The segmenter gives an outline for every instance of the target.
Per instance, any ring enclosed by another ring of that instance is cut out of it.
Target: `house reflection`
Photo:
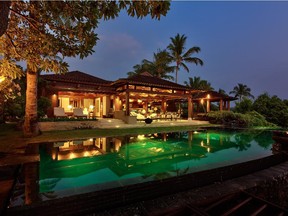
[[[82,140],[64,141],[45,144],[44,146],[46,153],[48,153],[54,161],[68,160],[78,158],[90,157],[107,154],[108,153],[118,152],[122,144],[122,141],[116,138],[108,137],[102,137],[100,138],[93,138]]]
[[[135,135],[112,137],[102,137],[49,143],[45,143],[38,145],[34,145],[34,148],[40,146],[40,150],[34,149],[34,153],[39,152],[41,156],[41,164],[36,163],[26,164],[24,177],[25,183],[25,203],[30,204],[39,200],[45,200],[44,196],[57,198],[57,184],[66,178],[71,179],[81,179],[81,182],[85,183],[85,176],[94,175],[92,184],[103,184],[125,178],[138,177],[140,182],[167,177],[188,173],[195,172],[195,162],[199,166],[201,160],[210,157],[211,154],[225,150],[231,149],[235,157],[238,157],[234,152],[247,150],[256,137],[259,139],[259,134],[233,133],[220,133],[201,131],[190,131],[188,132],[154,133],[142,135]],[[101,178],[104,170],[108,173],[111,179]],[[204,161],[202,166],[207,166]],[[219,161],[224,160],[220,156]]]

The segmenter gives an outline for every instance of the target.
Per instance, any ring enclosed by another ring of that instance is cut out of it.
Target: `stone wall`
[[[99,122],[99,121],[63,121],[60,121],[56,122],[39,122],[39,127],[41,131],[50,131],[57,130],[55,131],[64,130],[72,130],[76,129],[93,128],[98,128],[100,123]]]

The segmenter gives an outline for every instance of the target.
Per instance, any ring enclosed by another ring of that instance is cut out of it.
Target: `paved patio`
[[[139,121],[138,120],[136,124],[127,124],[121,120],[117,119],[104,118],[100,118],[96,120],[98,121],[70,121],[48,122],[39,122],[40,128],[41,131],[62,130],[72,130],[78,128],[97,128],[101,129],[114,128],[130,128],[153,127],[151,128],[160,127],[170,127],[185,126],[206,125],[210,123],[208,121],[190,120],[168,120],[164,121],[160,120],[153,120],[152,124],[147,124],[143,121]]]

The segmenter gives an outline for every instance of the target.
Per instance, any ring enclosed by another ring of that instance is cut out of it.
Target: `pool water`
[[[216,168],[260,158],[272,155],[271,147],[273,142],[271,133],[266,131],[251,131],[203,130],[199,131],[148,134],[144,135],[93,138],[86,140],[79,140],[44,144],[40,145],[40,150],[39,189],[40,193],[54,193],[59,197],[116,187],[162,179],[194,172]]]

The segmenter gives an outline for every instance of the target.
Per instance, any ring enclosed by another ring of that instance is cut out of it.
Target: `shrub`
[[[213,112],[210,112],[206,115],[210,123],[217,124],[221,124],[226,125],[232,127],[253,127],[258,126],[267,127],[274,127],[275,125],[266,121],[265,117],[255,111],[252,111],[245,114],[237,113],[230,111],[217,111]]]
[[[38,100],[37,104],[38,108],[38,117],[42,117],[46,115],[48,108],[51,107],[51,102],[48,98],[44,97],[40,97]]]

